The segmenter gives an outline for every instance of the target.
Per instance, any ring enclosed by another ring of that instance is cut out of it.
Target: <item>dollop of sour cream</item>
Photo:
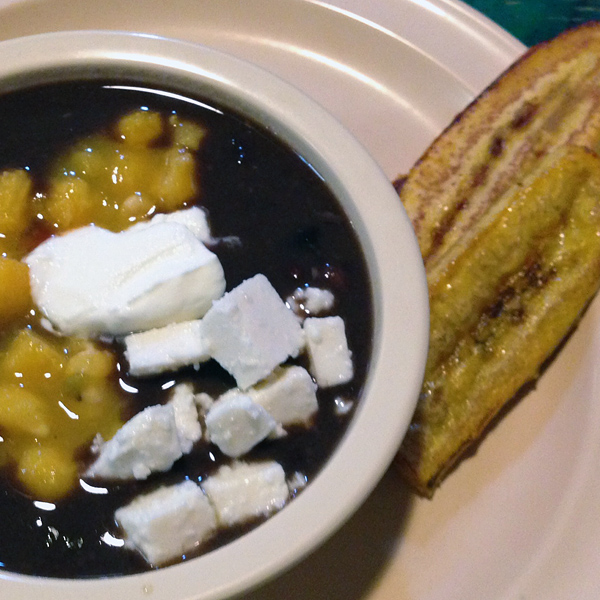
[[[221,297],[225,289],[225,279],[223,269],[218,257],[205,246],[186,225],[174,222],[157,222],[142,228],[135,228],[116,233],[92,225],[80,228],[59,236],[52,237],[40,245],[23,260],[29,265],[33,300],[44,315],[61,334],[89,337],[108,335],[116,336],[202,317],[209,309],[215,299]]]

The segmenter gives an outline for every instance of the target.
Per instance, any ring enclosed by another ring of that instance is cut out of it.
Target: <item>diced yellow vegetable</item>
[[[161,115],[157,112],[149,111],[137,110],[123,117],[119,120],[117,128],[119,136],[125,141],[127,145],[136,146],[148,146],[159,138],[163,131],[163,124]]]
[[[8,324],[21,317],[25,316],[32,306],[29,272],[27,265],[24,263],[13,259],[0,257],[0,326]]]
[[[45,216],[47,220],[61,230],[66,230],[86,225],[94,222],[95,208],[100,202],[97,196],[86,181],[78,177],[66,177],[62,176],[53,182],[46,205]]]
[[[107,177],[102,183],[102,190],[110,204],[119,204],[129,197],[137,192],[147,190],[149,184],[153,179],[159,166],[159,158],[152,149],[124,148],[118,154],[107,170]]]
[[[47,437],[50,433],[50,419],[45,401],[36,395],[20,387],[16,384],[0,385],[0,427],[5,436],[13,434],[25,434],[36,438],[41,437]]]
[[[0,174],[0,467],[16,466],[18,479],[26,492],[39,499],[54,500],[66,495],[77,482],[76,456],[81,449],[91,443],[97,433],[109,440],[123,423],[124,398],[116,381],[116,358],[110,350],[89,341],[54,336],[42,329],[33,307],[27,264],[18,261],[48,234],[48,226],[56,233],[91,224],[119,232],[137,221],[150,217],[155,211],[168,212],[178,209],[195,200],[198,192],[196,152],[205,134],[202,127],[173,115],[168,118],[156,112],[139,110],[120,119],[110,135],[94,135],[81,140],[54,163],[44,192],[34,193],[31,179],[25,170],[8,170]]]
[[[106,439],[111,438],[122,424],[122,406],[117,387],[112,377],[116,367],[116,360],[112,353],[87,340],[64,340],[65,345],[25,328],[18,333],[8,345],[0,366],[0,430],[6,442],[5,458],[17,463],[19,480],[28,492],[38,498],[53,500],[65,495],[76,481],[76,456],[79,449],[89,444],[98,432]]]
[[[35,444],[28,448],[21,456],[17,466],[18,479],[24,484],[29,492],[37,499],[49,501],[57,500],[67,494],[73,487],[77,480],[77,466],[73,457],[58,447],[51,445],[39,445]]]
[[[174,114],[169,117],[169,123],[173,130],[173,140],[175,145],[184,147],[194,151],[199,149],[201,143],[207,132],[199,125],[189,121],[181,120],[178,115]]]
[[[124,217],[127,221],[130,224],[146,217],[152,213],[152,209],[156,206],[154,199],[149,194],[137,192],[125,198],[121,205],[121,211]]]
[[[94,136],[83,140],[79,143],[65,156],[58,161],[56,171],[57,177],[64,176],[69,173],[73,173],[78,177],[84,179],[90,183],[99,178],[105,176],[107,165],[112,161],[114,152],[114,144],[110,144],[100,136]]]
[[[154,190],[155,195],[161,199],[161,209],[167,212],[176,210],[184,206],[186,202],[193,200],[197,192],[195,165],[194,157],[188,152],[182,149],[169,149],[165,154],[165,160],[158,180]]]
[[[21,384],[27,389],[34,392],[49,393],[57,392],[60,388],[64,379],[64,365],[66,361],[66,355],[60,352],[54,344],[28,329],[22,329],[8,346],[0,364],[0,374],[4,381]]]
[[[93,347],[75,354],[69,359],[66,365],[65,372],[67,389],[71,392],[80,395],[85,385],[96,384],[98,380],[102,381],[108,378],[114,370],[116,366],[116,360],[110,351],[100,350]]]
[[[29,176],[26,171],[21,169],[17,170],[8,170],[0,173],[0,234],[9,235],[20,236],[29,226],[31,214],[31,181]]]
[[[112,353],[107,350],[102,350],[92,347],[81,351],[70,358],[66,368],[66,372],[67,376],[80,375],[84,378],[88,379],[104,379],[108,377],[115,367],[116,363],[115,359]]]
[[[162,213],[179,209],[195,199],[198,193],[196,157],[190,152],[197,150],[205,134],[201,126],[173,115],[168,118],[169,126],[166,131],[162,116],[157,112],[138,110],[122,118],[116,125],[117,137],[98,135],[84,139],[57,161],[51,180],[51,189],[39,212],[57,230],[62,231],[92,223],[114,231],[120,231],[153,213],[158,208]],[[167,146],[152,144],[165,141]],[[160,138],[166,133],[165,140]]]

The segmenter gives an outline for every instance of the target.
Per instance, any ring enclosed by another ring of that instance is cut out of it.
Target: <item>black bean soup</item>
[[[81,138],[107,129],[124,113],[142,107],[199,122],[208,132],[198,151],[200,191],[197,203],[207,211],[213,237],[230,238],[211,246],[223,265],[228,291],[254,274],[264,273],[284,300],[299,286],[308,285],[332,290],[336,303],[335,313],[344,319],[356,375],[349,384],[318,391],[319,409],[313,428],[298,428],[283,438],[263,441],[243,459],[276,459],[288,474],[298,471],[311,480],[334,450],[344,432],[351,414],[342,417],[336,409],[336,396],[355,401],[360,396],[370,357],[373,332],[373,309],[366,263],[353,228],[323,179],[305,160],[262,128],[227,110],[122,82],[79,81],[70,83],[50,84],[0,95],[0,168],[27,168],[39,190],[43,192],[48,171],[56,157]],[[130,574],[150,569],[138,553],[123,548],[113,512],[137,495],[188,478],[198,482],[229,461],[215,446],[200,441],[192,452],[178,461],[169,473],[152,475],[147,481],[110,484],[96,483],[81,486],[55,503],[38,501],[15,484],[8,466],[0,472],[0,566],[8,571],[41,576],[76,578]],[[214,361],[170,374],[146,378],[130,378],[120,344],[111,344],[121,369],[117,375],[123,398],[123,418],[127,418],[147,406],[167,401],[169,390],[176,382],[192,381],[197,392],[205,391],[215,397],[236,384]],[[255,523],[222,532],[198,550],[197,555],[222,545],[259,524]],[[82,472],[92,453],[83,449],[80,458]]]

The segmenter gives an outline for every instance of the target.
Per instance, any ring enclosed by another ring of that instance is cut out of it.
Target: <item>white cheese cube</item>
[[[118,335],[160,327],[173,323],[200,318],[210,307],[213,300],[220,297],[225,289],[223,269],[217,257],[200,242],[185,225],[165,222],[142,228],[115,233],[93,226],[82,227],[62,235],[49,238],[23,260],[29,265],[33,299],[46,318],[63,334],[83,336]]]
[[[169,470],[175,461],[182,457],[182,450],[178,434],[173,406],[167,405],[157,405],[146,408],[124,424],[111,439],[100,445],[98,457],[87,471],[86,476],[108,479],[145,479],[153,472],[161,472]]]
[[[352,379],[354,373],[351,353],[348,347],[343,318],[337,316],[319,318],[313,317],[305,319],[303,326],[310,362],[310,369],[319,386],[324,388],[346,383]]]
[[[172,406],[174,410],[175,422],[180,444],[183,454],[189,453],[195,443],[201,439],[202,433],[195,396],[192,385],[188,383],[181,383],[174,387],[168,404]]]
[[[285,304],[264,275],[258,274],[244,282],[216,301],[203,319],[204,332],[209,345],[211,355],[235,378],[238,386],[242,389],[246,389],[271,373],[273,369],[291,356],[296,357],[303,346],[303,336],[301,327],[294,315]]]
[[[157,374],[167,371],[175,371],[183,367],[207,361],[210,357],[208,353],[207,344],[203,334],[201,320],[193,320],[168,325],[164,327],[128,335],[123,340],[126,348],[125,355],[129,364],[129,373],[134,376],[145,376]]]
[[[253,402],[251,398],[243,394],[220,398],[213,404],[205,418],[206,428],[210,441],[217,445],[224,454],[231,457],[237,457],[241,456],[267,437],[276,427],[276,422],[263,407]]]
[[[305,288],[302,297],[302,301],[306,310],[312,314],[318,314],[332,310],[335,300],[333,293],[329,290],[309,286]]]
[[[291,296],[286,299],[286,303],[294,312],[300,316],[315,315],[320,315],[332,309],[336,298],[330,290],[309,286],[297,288]]]
[[[288,500],[289,492],[286,482],[283,468],[275,461],[250,464],[240,462],[235,463],[231,466],[223,466],[213,475],[201,484],[211,503],[215,507],[219,524],[226,526],[230,526],[244,522],[260,516],[267,516],[283,507]]]
[[[136,548],[152,566],[159,566],[179,559],[185,554],[191,551],[212,535],[216,528],[216,513],[206,496],[198,485],[189,480],[173,486],[160,488],[152,493],[135,498],[130,504],[120,508],[115,513],[115,518],[125,533],[127,545]]]
[[[205,392],[202,392],[194,395],[195,405],[196,403],[197,408],[201,415],[205,416],[209,409],[211,408],[215,401],[214,398]]]
[[[205,244],[209,244],[212,240],[210,229],[205,211],[199,207],[193,207],[169,213],[160,213],[155,215],[148,221],[142,221],[128,228],[128,231],[138,230],[147,228],[158,223],[178,223],[183,225],[189,229],[194,235],[199,240]]]
[[[256,386],[248,389],[245,393],[257,404],[261,406],[280,424],[284,426],[295,425],[308,425],[312,417],[318,410],[318,403],[316,394],[317,386],[310,375],[303,367],[293,365],[276,368],[274,372]],[[224,395],[226,396],[244,393],[238,390],[232,390]]]

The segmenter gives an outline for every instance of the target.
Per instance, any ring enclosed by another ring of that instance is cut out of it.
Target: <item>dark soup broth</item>
[[[157,91],[132,82],[80,81],[49,84],[0,95],[0,172],[12,181],[0,185],[0,213],[21,194],[19,214],[0,217],[0,248],[8,270],[20,270],[25,256],[50,237],[93,223],[116,232],[156,214],[198,206],[206,212],[212,240],[207,245],[221,260],[228,292],[257,273],[264,274],[284,301],[298,289],[315,288],[332,292],[335,306],[329,312],[343,318],[354,371],[352,379],[341,385],[317,388],[318,410],[309,426],[286,427],[285,435],[268,437],[244,454],[243,461],[274,460],[282,466],[290,486],[290,502],[319,471],[337,446],[359,401],[369,365],[373,334],[373,308],[366,262],[351,223],[324,180],[306,160],[260,126],[209,101],[179,96],[177,90]],[[130,574],[156,568],[125,543],[114,512],[141,494],[186,480],[199,483],[233,460],[203,437],[166,472],[154,472],[146,480],[108,481],[87,478],[84,474],[94,458],[92,447],[96,433],[108,440],[123,423],[146,407],[166,403],[174,386],[191,382],[195,393],[206,393],[215,399],[237,383],[215,360],[165,373],[140,377],[131,376],[121,339],[108,336],[87,340],[57,334],[36,304],[24,299],[11,316],[0,322],[0,566],[8,571],[41,576],[76,578]],[[220,530],[192,551],[174,560],[187,560],[223,545],[261,524],[263,517]],[[181,184],[166,177],[166,196],[137,189],[137,182],[148,180],[160,164],[174,160],[186,178]],[[78,413],[78,403],[97,393],[99,398],[83,417]],[[311,369],[305,352],[289,363]],[[38,405],[52,417],[37,422],[34,412]],[[19,403],[29,418],[22,418],[10,407]],[[151,129],[147,136],[135,120],[139,118]],[[298,319],[306,317],[300,302]],[[131,124],[122,118],[133,115]]]

